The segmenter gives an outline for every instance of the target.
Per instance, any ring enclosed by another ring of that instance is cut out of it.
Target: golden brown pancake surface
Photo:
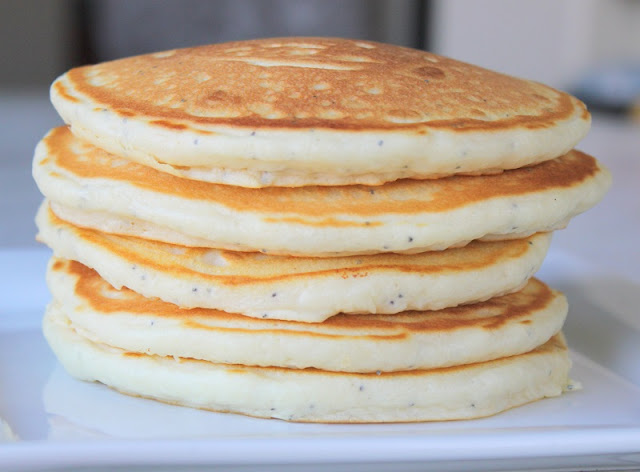
[[[215,123],[248,128],[336,128],[358,130],[409,128],[421,133],[430,128],[444,127],[458,130],[491,129],[519,126],[531,128],[549,127],[573,114],[575,105],[569,95],[536,83],[511,77],[427,52],[363,41],[325,38],[282,38],[218,44],[133,57],[70,70],[68,77],[75,90],[124,117],[145,117],[155,126],[180,130],[188,127]],[[59,81],[55,86],[58,93],[74,100]]]

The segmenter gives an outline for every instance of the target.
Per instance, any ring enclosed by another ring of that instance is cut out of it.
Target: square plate
[[[48,250],[0,251],[0,416],[6,420],[20,440],[0,443],[0,470],[124,466],[146,470],[196,470],[218,465],[230,469],[259,468],[263,470],[374,470],[414,470],[432,466],[442,470],[585,470],[594,469],[640,470],[640,319],[637,315],[640,293],[637,282],[617,275],[600,273],[588,264],[552,248],[538,277],[567,294],[571,308],[565,329],[574,361],[572,377],[580,382],[584,389],[516,408],[493,417],[470,421],[375,425],[320,425],[291,423],[200,411],[122,395],[98,384],[83,383],[70,378],[57,363],[40,333],[40,319],[49,296],[43,281]]]

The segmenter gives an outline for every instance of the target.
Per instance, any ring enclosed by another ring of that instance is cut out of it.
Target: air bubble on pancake
[[[208,74],[203,72],[199,72],[194,75],[194,79],[199,83],[202,83],[207,81],[211,79],[211,76]]]
[[[312,88],[315,90],[325,90],[331,87],[325,82],[320,82],[322,83],[318,83],[314,84]]]
[[[470,114],[479,119],[482,118],[486,118],[487,116],[487,114],[481,110],[474,108],[470,110]]]
[[[131,162],[125,159],[117,158],[112,160],[111,159],[110,166],[112,168],[116,168],[126,166]]]
[[[323,49],[327,48],[323,45],[322,45],[315,43],[303,43],[293,42],[290,42],[286,43],[279,43],[279,46],[282,47],[301,48],[306,49]]]
[[[370,62],[375,62],[374,60],[368,57],[362,56],[336,56],[335,59],[348,62],[367,62],[372,63]]]
[[[185,104],[181,102],[179,106],[184,107],[191,114],[195,116],[224,118],[227,117],[236,117],[241,115],[242,111],[239,107],[228,106],[231,103],[238,103],[241,99],[236,95],[228,92],[222,89],[211,89],[207,90],[203,90],[201,95],[197,98],[194,104]]]
[[[231,53],[243,51],[251,51],[253,48],[250,46],[241,46],[237,47],[229,48],[225,49],[225,53]]]
[[[369,49],[375,49],[375,46],[371,44],[362,42],[354,42],[355,46],[362,48]]]
[[[110,85],[118,85],[113,83],[118,79],[114,77],[107,75],[99,75],[97,74],[90,77],[88,81],[91,86],[98,87],[104,87]]]
[[[535,93],[531,95],[533,96],[532,97],[540,101],[548,103],[552,101],[549,98],[536,93]]]
[[[164,246],[167,251],[173,255],[180,256],[184,255],[187,251],[185,247],[178,246],[174,245],[168,245],[168,244]]]
[[[253,103],[247,105],[247,109],[252,112],[265,118],[270,119],[275,119],[282,118],[286,115],[284,113],[274,109],[270,104],[266,103]]]
[[[301,48],[295,48],[297,49],[292,49],[288,51],[287,50],[287,54],[292,55],[313,55],[318,53],[318,50],[313,49],[309,48],[299,49]]]
[[[100,74],[101,72],[101,68],[98,66],[94,67],[96,68],[91,68],[86,72],[86,76],[89,77],[94,77]]]
[[[346,98],[341,101],[341,105],[346,108],[358,109],[362,109],[368,107],[369,105],[367,102],[357,97],[352,96]]]
[[[229,265],[229,262],[220,251],[216,250],[210,250],[205,253],[202,257],[202,262],[211,266],[220,267],[225,267]]]
[[[208,92],[204,98],[204,100],[208,105],[211,101],[215,104],[222,103],[236,102],[242,100],[237,95],[233,94],[221,89],[219,89]]]
[[[231,118],[241,116],[241,113],[228,107],[213,107],[209,106],[205,109],[199,108],[191,108],[188,110],[191,115],[196,116],[211,118]]]
[[[268,89],[275,92],[281,92],[285,89],[284,88],[283,84],[278,83],[274,82],[263,81],[258,84],[260,87]]]
[[[423,121],[423,116],[420,112],[413,110],[402,110],[392,110],[385,116],[385,120],[394,123],[417,123]]]
[[[152,57],[160,59],[170,57],[176,54],[176,50],[168,50],[170,51],[165,51],[152,54]]]
[[[334,110],[330,109],[325,111],[320,111],[317,115],[318,118],[325,119],[339,119],[345,116],[344,115],[343,113],[337,110]]]
[[[252,59],[244,61],[248,64],[263,67],[281,67],[283,66],[288,67],[311,68],[330,70],[343,70],[347,71],[354,70],[359,70],[362,68],[340,64],[306,62],[264,59],[260,60]]]
[[[70,151],[75,155],[74,158],[81,161],[87,161],[90,153],[91,147],[89,144],[84,141],[78,140],[74,140],[69,146]]]
[[[125,290],[119,290],[113,287],[109,286],[101,287],[100,294],[102,297],[115,300],[126,300],[130,298],[129,293]]]
[[[416,74],[421,78],[429,80],[436,79],[441,79],[445,78],[445,73],[440,69],[436,67],[427,66],[423,66],[412,70]]]
[[[365,91],[370,94],[374,95],[378,95],[382,93],[382,91],[380,88],[376,87],[371,87],[373,88],[366,89]]]
[[[155,101],[154,104],[157,106],[163,106],[169,104],[176,98],[175,94],[169,94],[160,99]]]

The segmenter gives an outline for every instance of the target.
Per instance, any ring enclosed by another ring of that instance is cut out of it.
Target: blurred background
[[[27,247],[35,245],[32,217],[41,198],[30,177],[30,162],[34,146],[45,131],[61,122],[48,102],[48,86],[54,78],[73,66],[158,50],[224,41],[270,36],[302,35],[339,36],[371,39],[424,49],[511,74],[541,81],[576,94],[586,101],[592,111],[606,113],[604,120],[618,120],[610,127],[627,130],[620,139],[639,149],[638,129],[632,123],[640,102],[640,0],[222,0],[0,0],[0,210],[0,247]]]

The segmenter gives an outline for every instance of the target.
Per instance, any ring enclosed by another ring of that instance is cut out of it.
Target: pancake
[[[524,237],[537,232],[554,230],[565,226],[570,218],[588,209],[600,200],[610,184],[610,174],[594,158],[574,150],[561,157],[533,166],[485,176],[457,176],[434,180],[405,179],[375,187],[361,186],[246,189],[179,178],[119,158],[74,137],[67,128],[61,127],[51,131],[37,146],[34,159],[34,177],[42,193],[52,201],[52,207],[58,216],[79,226],[180,244],[279,254],[323,256],[386,252],[415,253],[462,245],[474,239],[507,239]]]
[[[559,396],[569,383],[568,374],[571,362],[561,333],[542,346],[524,354],[476,364],[440,369],[382,373],[342,373],[313,369],[293,369],[219,364],[187,358],[141,354],[94,342],[80,335],[63,319],[53,318],[50,313],[45,316],[43,326],[45,337],[65,369],[74,377],[88,381],[98,381],[126,394],[151,398],[169,403],[211,410],[303,422],[402,422],[475,418],[494,414],[509,408],[546,397]]]
[[[435,311],[409,311],[394,315],[337,315],[321,323],[301,323],[268,319],[256,319],[209,309],[181,309],[174,305],[155,299],[148,299],[128,289],[117,290],[100,278],[96,272],[77,262],[53,258],[49,267],[47,280],[55,301],[48,307],[49,316],[68,321],[80,333],[91,341],[145,354],[201,359],[217,363],[302,368],[312,367],[325,370],[360,372],[391,371],[443,367],[489,360],[523,353],[541,345],[560,330],[568,312],[565,297],[534,278],[521,291],[476,304]]]
[[[508,76],[423,51],[366,41],[331,38],[280,38],[227,43],[155,53],[72,69],[57,79],[51,87],[51,99],[59,114],[78,136],[114,154],[180,177],[247,187],[366,184],[377,184],[401,178],[430,178],[462,173],[490,173],[537,163],[565,154],[588,132],[591,117],[582,103],[569,95],[537,83]]]
[[[57,256],[78,261],[94,269],[115,288],[125,286],[149,298],[158,298],[182,307],[214,308],[253,317],[318,322],[338,313],[396,313],[407,310],[431,310],[484,300],[520,289],[539,268],[550,244],[550,233],[540,233],[525,239],[495,242],[473,242],[463,248],[409,255],[388,254],[327,258],[291,257],[178,246],[132,237],[113,235],[70,225],[56,216],[44,203],[39,211],[36,220],[39,230],[38,239],[52,248]]]

